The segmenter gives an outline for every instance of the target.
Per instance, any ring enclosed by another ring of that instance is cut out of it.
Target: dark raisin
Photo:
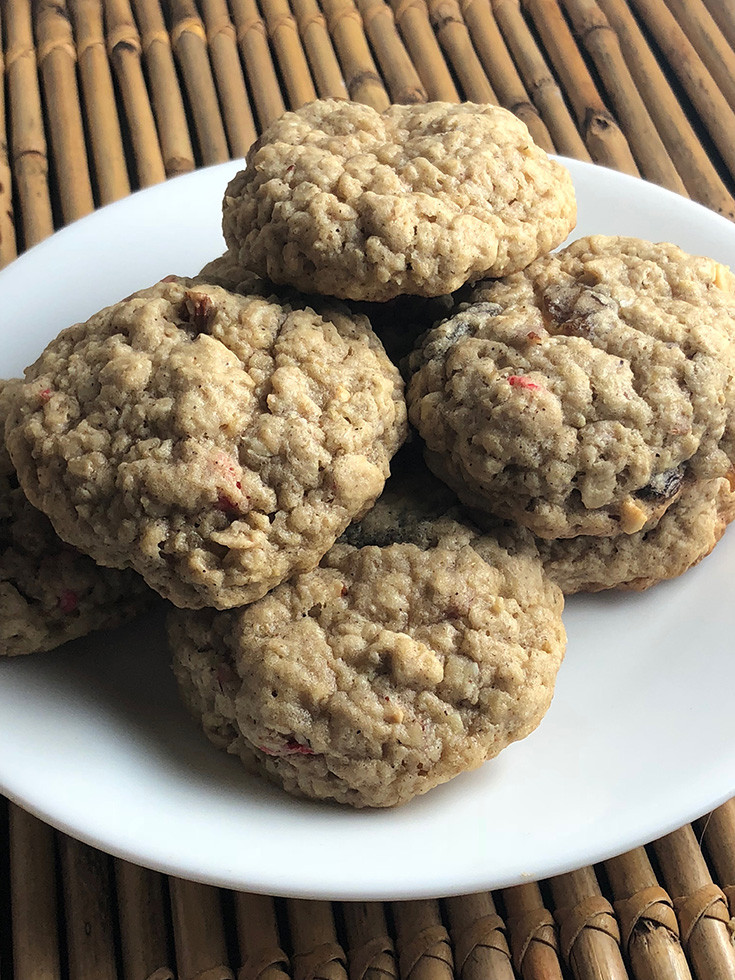
[[[637,491],[636,497],[644,500],[658,502],[666,501],[677,495],[681,489],[684,477],[684,466],[676,468],[654,476],[646,486]]]

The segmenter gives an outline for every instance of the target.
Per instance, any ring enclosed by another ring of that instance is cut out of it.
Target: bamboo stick
[[[389,934],[383,904],[374,902],[348,902],[341,905],[349,952],[350,980],[397,980],[397,967],[394,944]]]
[[[53,232],[53,221],[48,182],[48,161],[32,27],[30,0],[8,0],[3,9],[7,35],[6,62],[9,100],[11,143],[11,161],[18,195],[25,248],[29,248]]]
[[[574,32],[583,42],[601,78],[643,176],[669,189],[686,196],[686,188],[665,147],[648,112],[624,59],[615,33],[595,0],[564,0],[564,5],[571,19]]]
[[[207,49],[207,40],[204,26],[193,0],[170,0],[172,48],[181,70],[185,88],[188,94],[190,110],[193,117],[199,150],[204,164],[223,162],[229,159],[229,151]]]
[[[726,895],[731,916],[735,916],[735,799],[731,799],[698,823],[698,830],[719,883]]]
[[[723,0],[705,0],[705,4],[712,16],[715,20],[731,47],[735,48],[735,7],[728,3],[724,3]]]
[[[594,81],[578,49],[556,0],[524,0],[524,8],[530,15],[574,109],[578,125],[594,161],[637,176],[638,171],[625,136],[601,99]]]
[[[357,5],[373,50],[377,58],[393,103],[422,103],[427,101],[427,95],[419,76],[397,30],[393,13],[389,5],[383,0],[357,0]]]
[[[731,108],[735,109],[735,52],[730,46],[720,30],[716,22],[701,0],[666,0],[668,6],[706,67],[711,76],[728,102]]]
[[[269,123],[283,114],[285,108],[278,80],[274,68],[266,35],[266,28],[254,0],[229,0],[230,9],[235,22],[238,44],[255,105],[260,129],[265,128]]]
[[[175,65],[169,37],[158,0],[133,0],[151,93],[151,98],[166,175],[170,176],[191,171],[194,167],[194,154],[190,138],[187,118]]]
[[[311,901],[291,899],[286,904],[293,953],[292,958],[294,980],[347,980],[345,953],[338,942],[331,904],[325,901]]]
[[[568,109],[563,95],[531,33],[521,12],[519,0],[492,0],[492,11],[533,101],[546,125],[556,148],[559,153],[579,159],[590,161],[590,155]]]
[[[91,212],[94,208],[81,111],[76,80],[76,54],[65,0],[35,0],[32,8],[37,40],[37,55],[44,97],[48,107],[47,121],[61,204],[63,219],[68,223]]]
[[[399,970],[402,980],[453,980],[453,958],[447,931],[442,923],[438,903],[432,900],[395,902],[391,904],[396,934],[396,943],[399,955]]]
[[[457,0],[427,0],[431,24],[447,56],[464,92],[466,99],[478,103],[488,103],[497,104],[498,100],[473,46]]]
[[[679,922],[682,943],[694,973],[700,980],[733,980],[735,976],[735,956],[728,927],[730,918],[724,894],[714,885],[690,826],[686,826],[655,842],[653,846],[667,888],[673,899]]]
[[[316,93],[309,67],[299,35],[297,25],[286,0],[260,0],[267,28],[286,88],[290,107],[295,109],[315,99]]]
[[[13,208],[13,194],[12,177],[8,154],[5,99],[5,67],[3,51],[3,39],[2,12],[0,9],[0,269],[16,257],[17,249]]]
[[[430,100],[453,102],[459,102],[459,95],[429,21],[428,11],[424,0],[390,0],[396,22]]]
[[[266,896],[254,895],[240,892],[235,894],[236,919],[241,965],[237,975],[239,980],[289,980],[289,959],[281,948],[273,898]]]
[[[326,18],[330,33],[333,38],[351,100],[370,105],[378,111],[382,111],[388,107],[390,100],[371,53],[363,29],[362,19],[352,0],[321,0],[322,10]]]
[[[321,98],[327,97],[348,99],[348,93],[324,18],[315,0],[291,0],[291,4],[318,93]]]
[[[170,964],[165,919],[164,879],[161,875],[141,868],[122,860],[116,860],[114,867],[124,977],[145,980],[175,980]]]
[[[110,66],[106,51],[101,4],[98,0],[70,0],[69,4],[75,31],[80,82],[90,143],[94,175],[99,203],[105,204],[130,194],[130,188]]]
[[[731,219],[735,219],[735,201],[727,189],[705,151],[642,33],[625,0],[597,0],[601,9],[616,32],[630,71],[672,159],[682,178],[691,197]]]
[[[524,980],[562,980],[562,972],[558,954],[558,936],[553,917],[544,904],[539,886],[534,882],[505,889],[502,894],[514,965],[517,972]]]
[[[233,157],[243,157],[256,138],[255,123],[248,96],[237,47],[235,27],[230,18],[225,0],[201,0],[200,4],[207,34],[220,105],[230,150]]]
[[[9,803],[9,828],[11,911],[14,974],[15,980],[60,980],[61,970],[57,921],[55,864],[53,831],[39,820],[14,805]]]
[[[529,97],[522,80],[511,58],[490,6],[490,0],[460,0],[461,10],[470,33],[471,39],[477,51],[491,85],[498,97],[500,104],[514,113],[525,122],[534,141],[548,152],[554,152],[554,147],[547,128]]]
[[[671,12],[661,0],[631,0],[631,4],[635,7],[675,72],[732,175],[735,175],[735,141],[731,138],[735,128],[735,114]]]
[[[505,924],[497,913],[492,895],[488,892],[445,899],[444,904],[448,919],[454,955],[454,973],[461,980],[514,980],[514,973],[510,959],[510,952],[505,936]]]
[[[69,965],[69,975],[76,980],[117,980],[113,933],[113,915],[109,858],[97,850],[61,834],[58,838],[61,863],[66,929],[66,941]]]
[[[627,980],[628,976],[624,966],[619,946],[620,936],[617,922],[612,908],[602,894],[593,869],[588,867],[549,879],[555,906],[555,917],[560,927],[560,945],[563,959],[568,963],[574,977],[578,980]]]
[[[605,862],[605,869],[615,902],[615,907],[622,933],[622,946],[636,980],[691,980],[691,975],[679,937],[678,925],[670,897],[658,884],[655,874],[644,848],[639,848]]]
[[[150,186],[165,180],[166,174],[154,119],[142,70],[140,38],[134,21],[128,0],[105,0],[105,11],[108,51],[122,98],[127,125],[135,162],[138,186]]]
[[[227,965],[227,954],[219,891],[215,888],[169,876],[169,884],[178,980],[234,980],[234,975]]]

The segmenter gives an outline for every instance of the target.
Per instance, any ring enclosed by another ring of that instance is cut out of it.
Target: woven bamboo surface
[[[283,111],[319,96],[348,97],[383,109],[391,101],[455,100],[496,101],[520,115],[544,148],[642,175],[735,219],[735,1],[724,0],[217,0],[0,0],[0,267],[59,227],[131,191],[203,165],[241,156],[264,125]],[[378,904],[308,902],[244,895],[168,878],[111,858],[49,829],[19,809],[0,800],[0,978],[22,980],[166,980],[393,980],[554,980],[571,977],[581,980],[735,980],[735,799],[698,823],[613,860],[536,884],[460,898]]]

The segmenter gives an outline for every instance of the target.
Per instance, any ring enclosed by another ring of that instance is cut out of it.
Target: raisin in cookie
[[[470,505],[519,522],[543,538],[634,533],[652,525],[678,497],[686,479],[697,481],[724,478],[735,461],[735,277],[713,260],[689,256],[673,245],[594,235],[538,260],[522,273],[475,288],[469,305],[427,335],[410,358],[409,415],[427,443],[427,462]]]
[[[383,807],[402,803],[498,754],[506,745],[531,733],[549,706],[565,645],[561,591],[548,580],[537,557],[510,553],[493,539],[451,518],[409,520],[405,500],[380,501],[371,513],[372,529],[359,531],[360,541],[383,540],[392,526],[395,544],[353,546],[344,538],[331,549],[318,569],[296,576],[247,608],[225,612],[173,611],[168,624],[175,671],[184,700],[215,743],[258,767],[292,794],[360,806]]]
[[[358,103],[322,99],[285,115],[270,125],[249,151],[246,168],[229,183],[223,203],[223,228],[227,245],[243,267],[277,283],[287,283],[301,290],[355,300],[385,301],[402,294],[436,296],[452,292],[467,281],[515,272],[560,243],[576,224],[576,202],[569,172],[534,144],[525,125],[513,114],[497,106],[464,104],[391,105],[383,114]]]
[[[154,595],[134,572],[99,567],[89,558],[60,540],[46,517],[31,505],[20,488],[10,458],[0,436],[0,629],[0,655],[12,656],[50,650],[66,642],[98,629],[114,627],[141,612],[153,599]],[[9,391],[17,382],[0,381],[0,432],[7,416]]]
[[[400,377],[365,320],[325,306],[320,312],[257,296],[234,295],[218,287],[184,281],[164,281],[64,331],[29,369],[15,397],[7,426],[8,446],[27,497],[50,517],[58,533],[104,565],[135,568],[153,588],[180,606],[228,608],[256,599],[294,572],[315,566],[350,521],[368,508],[382,491],[390,459],[405,437],[405,408]]]

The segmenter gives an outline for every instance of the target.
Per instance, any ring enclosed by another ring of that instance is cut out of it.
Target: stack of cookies
[[[169,636],[180,693],[210,739],[295,794],[363,807],[397,805],[487,760],[535,728],[548,708],[565,646],[562,591],[644,585],[684,570],[709,551],[733,515],[732,462],[735,458],[735,284],[718,264],[645,242],[591,238],[550,255],[575,226],[576,208],[570,174],[533,144],[523,123],[500,108],[470,105],[393,106],[382,115],[363,105],[325,100],[288,114],[266,129],[224,195],[223,222],[227,252],[192,279],[169,277],[63,332],[3,395],[9,488],[47,526],[49,547],[73,553],[101,578],[89,595],[127,589],[127,613],[155,593],[170,602]],[[40,618],[82,620],[66,591],[30,597],[6,550],[0,562],[0,583]],[[17,643],[25,627],[11,626],[2,637],[5,654],[50,648],[52,641]],[[75,634],[103,623],[85,618]],[[13,515],[0,528],[10,540]]]

